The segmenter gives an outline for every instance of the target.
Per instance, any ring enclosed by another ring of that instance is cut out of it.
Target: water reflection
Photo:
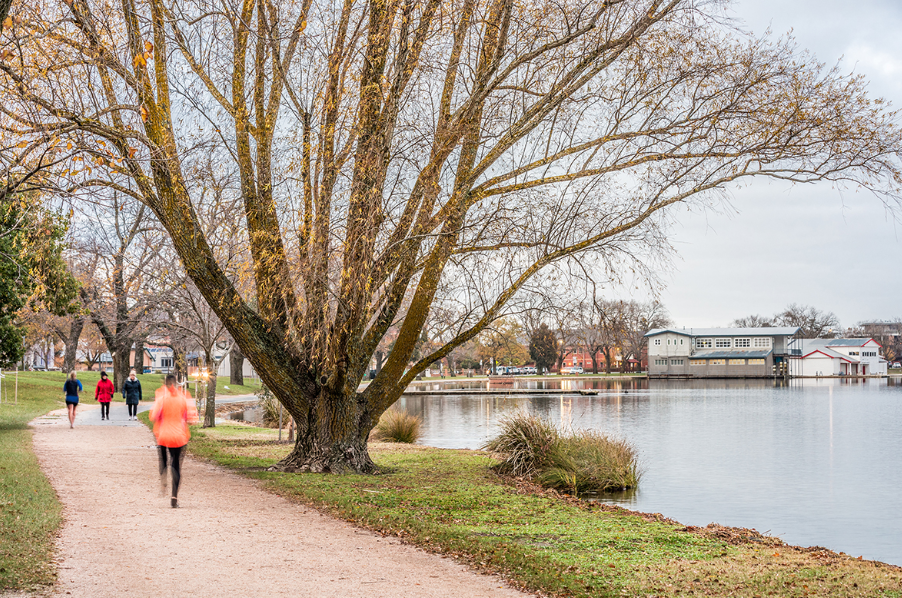
[[[796,380],[711,380],[653,381],[626,379],[521,380],[508,394],[475,395],[459,394],[403,396],[397,405],[423,417],[424,444],[452,448],[477,448],[497,432],[498,418],[522,410],[541,415],[565,426],[594,429],[623,436],[637,445],[644,473],[638,492],[629,496],[600,498],[642,511],[658,512],[687,524],[702,525],[713,522],[768,531],[794,544],[817,545],[902,565],[902,520],[897,516],[902,508],[902,470],[897,463],[902,451],[902,384],[896,379]],[[485,387],[486,381],[461,381],[460,389]],[[587,397],[569,392],[590,388],[600,393]],[[532,389],[561,391],[557,393],[527,394]]]

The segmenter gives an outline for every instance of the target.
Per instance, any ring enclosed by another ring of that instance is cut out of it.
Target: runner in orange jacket
[[[181,474],[181,463],[184,457],[184,449],[190,437],[189,424],[197,423],[197,411],[188,393],[177,388],[175,375],[168,375],[165,380],[165,385],[156,391],[154,405],[150,414],[150,419],[154,424],[153,431],[157,440],[159,455],[159,464],[162,492],[166,490],[166,467],[170,464],[172,472],[172,486],[171,507],[178,507],[178,492]]]

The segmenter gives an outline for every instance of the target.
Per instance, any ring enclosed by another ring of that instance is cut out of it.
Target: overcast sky
[[[836,314],[844,327],[864,320],[902,318],[902,214],[890,215],[879,200],[866,192],[838,191],[827,185],[796,185],[763,182],[733,193],[731,213],[696,212],[679,214],[672,241],[679,254],[673,261],[673,271],[661,275],[666,287],[659,294],[676,325],[690,327],[727,326],[733,319],[752,314],[771,315],[790,303],[808,304]],[[871,94],[889,99],[895,108],[902,107],[902,3],[898,0],[860,0],[853,4],[836,0],[744,0],[733,4],[731,12],[757,35],[770,27],[775,36],[792,31],[799,45],[812,51],[822,63],[833,64],[842,57],[844,70],[866,74]]]

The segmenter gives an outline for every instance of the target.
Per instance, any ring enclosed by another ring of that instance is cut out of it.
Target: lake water
[[[538,380],[540,389],[561,389],[561,393],[541,394],[476,395],[403,396],[396,405],[423,417],[423,445],[451,448],[477,448],[497,432],[498,418],[522,409],[546,417],[565,427],[598,429],[628,439],[637,447],[643,476],[636,493],[611,499],[630,509],[659,513],[686,524],[702,526],[710,523],[753,528],[801,546],[817,545],[902,566],[902,380],[891,379],[797,380],[786,383],[763,380],[653,381],[641,380]],[[486,381],[461,380],[457,388],[486,389]],[[599,388],[596,396],[574,394],[581,388]],[[434,384],[420,384],[411,390],[434,390]]]

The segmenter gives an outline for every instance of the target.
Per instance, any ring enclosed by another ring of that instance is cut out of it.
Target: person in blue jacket
[[[70,424],[70,428],[74,428],[74,423],[76,410],[79,400],[79,392],[84,391],[81,382],[77,379],[75,371],[71,371],[64,385],[65,401],[67,407]]]

